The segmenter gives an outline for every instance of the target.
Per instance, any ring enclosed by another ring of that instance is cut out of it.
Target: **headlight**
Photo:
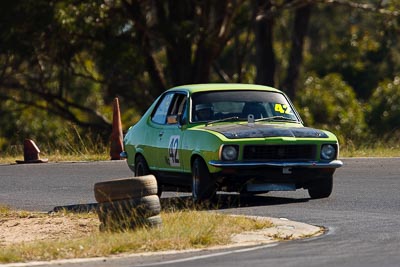
[[[222,150],[221,155],[222,160],[230,161],[235,160],[238,158],[238,148],[237,146],[229,145],[227,146],[223,146]]]
[[[336,147],[333,145],[327,144],[329,145],[323,145],[321,148],[321,158],[325,160],[331,160],[335,158],[336,154]]]

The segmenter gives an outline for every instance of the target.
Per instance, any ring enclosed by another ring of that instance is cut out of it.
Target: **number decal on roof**
[[[275,106],[274,111],[283,114],[291,114],[291,110],[289,106],[285,104],[280,104],[276,103]]]
[[[170,166],[174,166],[176,167],[180,166],[179,156],[178,149],[180,137],[179,135],[175,135],[170,137],[169,144],[168,152],[169,156],[169,162]]]

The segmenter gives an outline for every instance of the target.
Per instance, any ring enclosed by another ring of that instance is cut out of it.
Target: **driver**
[[[197,106],[196,104],[195,110],[196,120],[199,121],[206,121],[212,119],[213,115],[213,108],[211,104],[198,104]]]

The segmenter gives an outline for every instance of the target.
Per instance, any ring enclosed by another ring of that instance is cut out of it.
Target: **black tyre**
[[[153,195],[156,195],[158,192],[158,188],[156,178],[152,175],[147,175],[138,177],[117,179],[96,183],[94,186],[94,192],[96,201],[100,203],[116,201]]]
[[[135,163],[135,176],[141,176],[151,174],[150,170],[147,163],[145,159],[142,155],[138,155],[136,158]],[[161,197],[162,191],[162,187],[158,182],[157,178],[156,178],[158,185],[158,189],[157,194],[160,198]]]
[[[142,155],[138,155],[136,158],[135,163],[135,176],[141,176],[150,174],[150,170],[146,161]]]
[[[110,202],[108,203],[99,203],[97,210],[98,217],[101,223],[100,229],[101,231],[108,230],[118,230],[116,231],[132,229],[143,226],[155,226],[160,223],[156,219],[152,220],[149,218],[159,217],[161,206],[158,196],[154,195],[140,198]]]
[[[215,181],[210,174],[208,170],[207,166],[204,161],[200,158],[196,158],[193,162],[192,167],[192,194],[194,202],[202,202],[208,200],[210,200],[215,197],[216,193],[216,186]]]
[[[330,196],[332,192],[333,186],[333,178],[334,177],[330,176],[313,182],[312,183],[308,188],[308,192],[311,198],[313,199],[317,199],[326,198]]]

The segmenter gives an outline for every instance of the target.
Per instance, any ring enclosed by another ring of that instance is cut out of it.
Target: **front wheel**
[[[210,174],[207,167],[206,163],[200,158],[196,158],[193,162],[192,167],[192,194],[194,202],[200,202],[212,199],[216,194],[216,185],[214,180]]]
[[[312,182],[308,189],[308,192],[311,198],[314,199],[326,198],[330,196],[332,192],[333,186],[333,178],[334,177],[330,176],[323,179],[315,181]]]
[[[150,171],[147,163],[143,156],[139,155],[138,155],[135,161],[135,176],[142,176],[150,174]]]

